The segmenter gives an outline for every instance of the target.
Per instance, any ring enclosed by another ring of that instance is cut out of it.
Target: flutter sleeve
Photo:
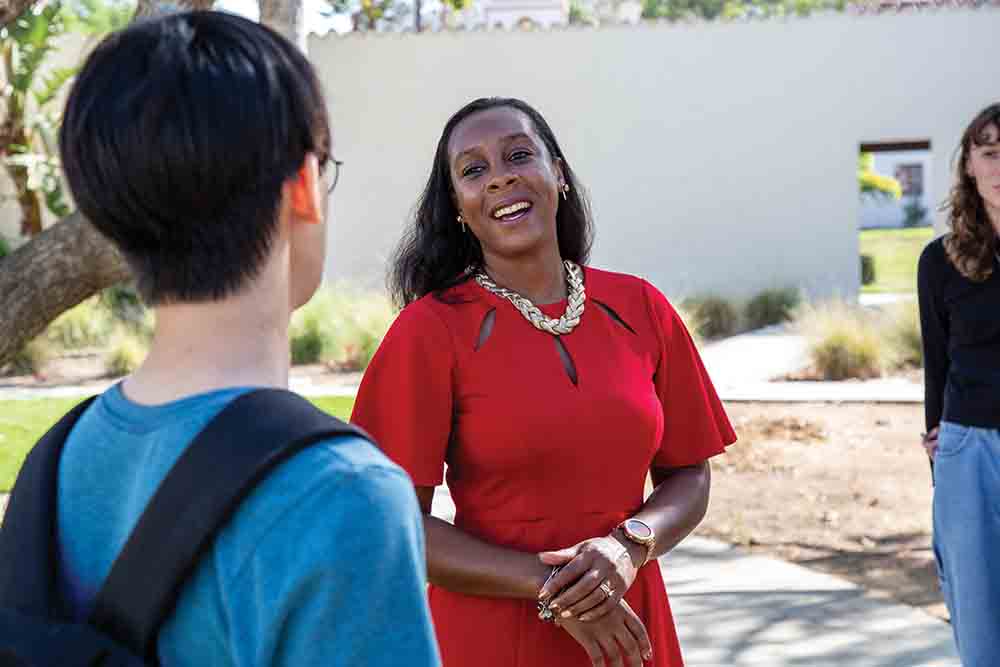
[[[646,282],[645,287],[647,305],[658,337],[659,359],[654,377],[655,386],[664,413],[664,433],[653,462],[653,467],[674,468],[697,464],[724,451],[725,447],[735,442],[737,438],[693,341],[680,316],[660,291]]]

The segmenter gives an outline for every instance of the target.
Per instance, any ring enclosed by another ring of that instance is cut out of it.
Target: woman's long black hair
[[[493,97],[477,99],[456,112],[446,123],[437,147],[429,179],[415,209],[413,224],[407,229],[393,256],[388,279],[389,291],[396,304],[402,307],[428,294],[439,292],[467,280],[470,276],[465,272],[468,267],[481,268],[484,260],[481,246],[473,234],[463,232],[456,220],[458,213],[453,197],[448,154],[448,146],[453,130],[462,120],[475,113],[498,107],[509,107],[522,112],[530,119],[552,158],[560,160],[565,181],[570,187],[567,199],[559,202],[556,219],[559,251],[562,258],[584,265],[588,260],[593,240],[593,223],[588,200],[551,129],[541,114],[521,99]]]

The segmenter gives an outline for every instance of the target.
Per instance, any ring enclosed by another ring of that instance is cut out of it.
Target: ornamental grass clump
[[[888,362],[888,349],[883,336],[883,329],[877,315],[867,312],[860,306],[849,304],[841,300],[832,300],[814,305],[802,305],[796,312],[794,326],[806,339],[808,354],[812,365],[820,377],[825,380],[866,379],[880,376]]]
[[[749,329],[756,329],[786,322],[792,319],[796,308],[801,304],[801,295],[798,289],[789,287],[769,289],[759,293],[748,302],[744,310],[744,320]]]
[[[890,347],[891,353],[890,362],[893,368],[905,369],[923,367],[923,354],[918,305],[914,300],[895,305],[887,310],[885,316],[885,337]]]
[[[138,334],[123,327],[116,330],[106,349],[104,360],[104,365],[107,375],[111,377],[120,377],[134,372],[145,359],[148,353],[149,347],[148,341]]]
[[[698,335],[706,339],[721,338],[735,334],[739,327],[739,312],[732,302],[724,298],[712,295],[703,295],[684,299],[681,304],[681,308],[689,314],[697,325],[696,331]]]
[[[76,350],[84,348],[101,347],[108,343],[117,325],[114,315],[97,295],[80,303],[66,311],[48,325],[44,335],[54,346],[63,350]]]
[[[290,330],[291,355],[293,364],[325,363],[339,370],[360,371],[366,368],[394,319],[396,313],[387,296],[381,293],[362,291],[343,284],[319,290],[308,303],[293,314]]]

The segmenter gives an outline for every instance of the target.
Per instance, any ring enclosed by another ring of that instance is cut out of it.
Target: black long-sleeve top
[[[968,426],[1000,429],[1000,267],[984,282],[974,282],[961,275],[946,257],[943,238],[931,242],[922,252],[918,266],[918,289],[925,372],[925,418],[928,431],[944,420]]]

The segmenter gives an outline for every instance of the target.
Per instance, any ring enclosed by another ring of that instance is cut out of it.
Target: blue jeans
[[[964,426],[942,421],[935,460],[935,486],[933,506],[934,547],[943,595],[951,616],[952,627],[963,667],[995,667],[1000,664],[1000,430]]]

